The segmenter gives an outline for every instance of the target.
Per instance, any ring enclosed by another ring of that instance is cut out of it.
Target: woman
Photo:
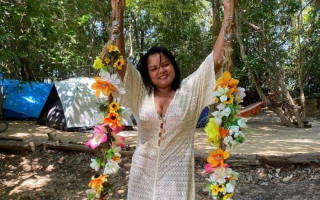
[[[121,97],[121,104],[131,108],[138,125],[138,138],[136,150],[133,156],[129,181],[128,196],[128,200],[149,200],[154,199],[183,200],[195,199],[194,170],[194,134],[198,119],[203,108],[208,105],[212,104],[214,100],[213,91],[215,84],[215,77],[221,66],[217,62],[221,56],[224,44],[223,32],[221,30],[214,48],[214,59],[212,53],[206,58],[197,71],[181,81],[180,78],[180,71],[173,56],[167,49],[160,47],[153,47],[140,59],[137,69],[129,63],[118,73],[122,79],[127,93]],[[222,27],[227,21],[227,16],[229,16],[229,2],[224,2],[224,19]],[[123,37],[119,38],[117,43],[123,50]]]

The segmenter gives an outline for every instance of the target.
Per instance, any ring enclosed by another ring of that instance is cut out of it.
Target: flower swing
[[[119,166],[118,164],[121,160],[120,147],[124,147],[124,138],[117,135],[124,127],[121,123],[121,117],[124,111],[119,102],[119,95],[125,93],[117,74],[117,70],[121,69],[125,65],[125,61],[116,45],[116,40],[120,35],[121,22],[120,17],[124,1],[112,1],[112,25],[110,31],[110,39],[103,49],[101,53],[95,60],[93,66],[99,73],[95,78],[96,82],[92,85],[92,89],[96,90],[96,97],[103,95],[107,98],[106,102],[100,107],[104,114],[99,123],[94,128],[92,138],[85,144],[93,149],[98,149],[101,153],[100,157],[92,158],[90,166],[97,172],[102,171],[102,173],[94,176],[88,185],[90,188],[87,192],[88,199],[106,199],[112,185],[108,182],[108,176],[117,173]],[[218,111],[213,112],[205,129],[208,134],[208,142],[217,148],[214,152],[210,152],[205,167],[206,173],[210,175],[207,189],[211,192],[213,199],[224,200],[228,200],[232,198],[238,173],[232,170],[225,161],[230,155],[226,148],[231,149],[244,141],[244,136],[242,129],[246,128],[246,120],[238,115],[241,102],[244,96],[244,89],[237,87],[239,81],[232,78],[229,71],[232,65],[232,53],[231,40],[235,2],[234,0],[230,0],[230,8],[231,14],[227,26],[225,28],[225,45],[223,58],[221,63],[225,70],[221,78],[217,80],[216,86],[213,92],[215,93]]]
[[[234,19],[235,7],[238,1],[230,0],[230,15],[228,19],[228,22],[224,28],[224,33],[225,45],[222,58],[220,62],[224,70],[225,70],[221,78],[216,81],[216,86],[213,92],[214,92],[216,98],[215,101],[218,110],[213,112],[204,130],[208,135],[208,141],[213,147],[217,147],[213,153],[209,151],[209,155],[207,158],[207,163],[204,167],[206,173],[210,175],[208,179],[207,189],[211,192],[212,198],[218,200],[231,200],[233,196],[236,182],[238,178],[238,173],[232,170],[226,161],[230,156],[230,153],[226,149],[232,149],[243,142],[245,140],[245,136],[242,130],[246,128],[246,119],[240,116],[240,108],[239,104],[242,102],[245,95],[244,88],[237,87],[239,81],[231,77],[230,71],[232,67],[232,54],[233,50],[231,46],[232,36],[232,30],[234,23]]]
[[[100,175],[93,176],[88,185],[91,189],[86,191],[88,199],[107,199],[112,185],[108,181],[108,176],[118,172],[121,159],[120,149],[125,147],[124,144],[124,137],[118,136],[117,134],[122,131],[124,127],[121,122],[122,115],[125,111],[123,107],[119,104],[119,95],[124,94],[125,92],[117,73],[125,65],[125,61],[120,51],[116,45],[116,40],[120,35],[120,26],[122,26],[120,18],[122,3],[121,1],[112,1],[112,26],[109,33],[110,39],[104,47],[100,55],[96,57],[93,66],[99,73],[95,78],[95,83],[90,87],[96,91],[94,96],[99,97],[102,93],[106,98],[106,102],[98,108],[104,113],[98,124],[93,129],[92,137],[85,145],[93,149],[97,149],[102,153],[95,158],[91,159],[90,167],[97,172],[102,171]]]

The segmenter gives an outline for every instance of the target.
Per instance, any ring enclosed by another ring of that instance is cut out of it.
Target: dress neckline
[[[171,106],[173,103],[176,97],[178,90],[176,90],[172,99],[170,103],[163,116],[157,112],[156,106],[155,105],[154,90],[152,92],[152,97],[153,109],[157,117],[161,120],[161,119],[165,119],[172,106]]]

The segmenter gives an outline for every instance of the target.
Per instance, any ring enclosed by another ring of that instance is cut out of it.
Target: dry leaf
[[[292,173],[291,175],[284,178],[283,177],[283,182],[287,182],[291,180],[293,177]]]

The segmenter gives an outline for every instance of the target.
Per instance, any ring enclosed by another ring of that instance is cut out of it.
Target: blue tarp
[[[4,112],[5,117],[9,118],[24,119],[34,119],[38,118],[41,111],[53,86],[53,84],[40,83],[36,82],[31,82],[23,83],[19,80],[15,80],[5,79],[4,82],[4,92],[6,96],[3,106]]]
[[[208,119],[207,120],[209,112],[209,107],[207,107],[209,106],[205,107],[202,111],[198,120],[197,128],[198,127],[205,127],[207,123]]]

